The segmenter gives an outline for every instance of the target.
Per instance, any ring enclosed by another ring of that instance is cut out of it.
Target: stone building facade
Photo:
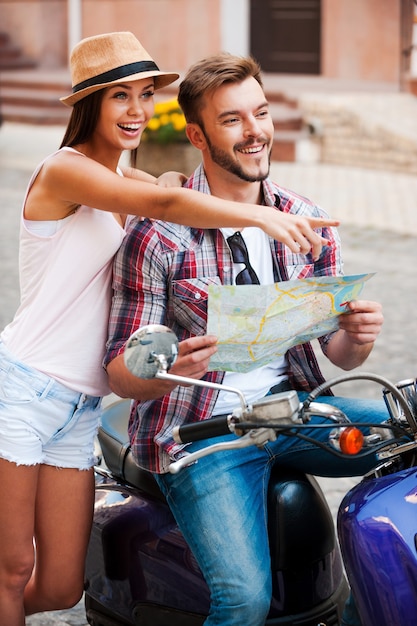
[[[410,59],[414,0],[281,0],[0,0],[0,32],[5,33],[37,67],[52,69],[66,67],[69,49],[81,38],[104,32],[127,30],[134,32],[160,65],[167,69],[182,72],[196,60],[221,49],[241,54],[257,52],[256,56],[268,72],[310,74],[350,81],[373,81],[401,86],[407,78]]]

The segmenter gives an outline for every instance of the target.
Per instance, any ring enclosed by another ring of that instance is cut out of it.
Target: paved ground
[[[417,178],[403,174],[317,164],[299,164],[273,163],[272,176],[277,182],[313,199],[341,221],[340,231],[344,245],[345,273],[377,272],[375,276],[366,286],[363,297],[381,301],[384,308],[385,322],[382,335],[363,370],[375,372],[394,381],[417,376],[415,314],[417,281],[414,268],[417,257]],[[62,127],[36,127],[7,123],[0,130],[0,330],[10,320],[18,304],[17,250],[19,213],[25,188],[31,173],[38,161],[58,147],[63,134]],[[29,626],[86,626],[83,607],[81,603],[71,610],[33,616],[26,621]],[[320,480],[334,514],[342,497],[355,484],[353,479]],[[380,389],[374,384],[349,384],[340,388],[345,394],[380,397]],[[323,362],[323,368],[327,377],[334,375],[336,371]]]

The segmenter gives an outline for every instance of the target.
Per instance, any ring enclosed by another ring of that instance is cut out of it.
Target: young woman
[[[73,606],[82,596],[84,563],[91,523],[94,497],[93,464],[93,442],[99,415],[101,397],[110,391],[102,365],[111,295],[112,260],[125,234],[123,227],[127,214],[143,215],[198,227],[259,226],[291,248],[318,255],[325,240],[312,229],[338,222],[291,217],[267,207],[229,202],[193,191],[156,185],[154,177],[128,168],[124,173],[118,167],[121,153],[138,147],[142,133],[153,112],[153,92],[177,79],[179,75],[161,71],[131,32],[97,35],[79,42],[71,56],[73,93],[61,100],[74,108],[60,149],[39,164],[29,184],[22,211],[20,253],[21,304],[12,322],[1,332],[0,343],[0,626],[22,626],[28,614]]]

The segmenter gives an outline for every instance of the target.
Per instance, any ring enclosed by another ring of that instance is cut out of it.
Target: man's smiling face
[[[265,179],[269,172],[269,163],[274,133],[274,128],[268,105],[262,88],[255,78],[250,77],[239,83],[226,84],[204,98],[204,107],[200,114],[210,159],[223,169],[247,182],[253,182]]]

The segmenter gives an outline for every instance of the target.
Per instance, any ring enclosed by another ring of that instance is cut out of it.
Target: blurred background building
[[[0,0],[0,31],[2,35],[2,67],[19,60],[13,53],[20,51],[24,58],[40,68],[66,68],[69,49],[81,38],[100,33],[118,30],[132,30],[164,67],[183,71],[194,61],[220,49],[244,54],[251,53],[259,60],[266,72],[312,75],[349,80],[372,80],[400,85],[408,80],[414,6],[413,0]]]
[[[183,73],[196,60],[220,50],[255,56],[263,68],[267,94],[271,103],[277,133],[273,156],[277,160],[318,159],[329,160],[341,151],[325,144],[334,130],[345,125],[343,140],[345,144],[350,131],[361,134],[360,116],[370,107],[369,95],[373,93],[372,108],[378,103],[378,94],[393,101],[388,108],[397,110],[399,116],[406,102],[417,97],[416,0],[0,0],[0,94],[3,119],[41,123],[66,123],[69,112],[57,99],[71,89],[67,63],[69,52],[80,39],[91,35],[118,30],[130,30],[138,37],[161,67]],[[157,97],[171,97],[177,92],[175,85]],[[348,94],[362,94],[362,98],[349,102]],[[363,158],[363,147],[349,159]],[[385,136],[384,146],[391,140]]]

